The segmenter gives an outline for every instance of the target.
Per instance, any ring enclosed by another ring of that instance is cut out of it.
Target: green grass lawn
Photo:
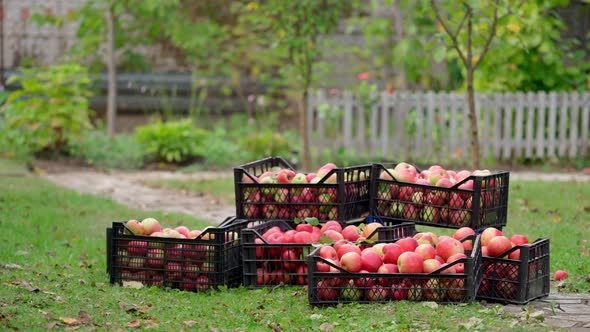
[[[4,230],[5,238],[0,245],[0,330],[45,330],[51,328],[73,328],[107,330],[120,330],[139,326],[146,329],[173,331],[185,330],[236,331],[292,331],[439,330],[518,330],[537,331],[549,328],[533,318],[525,319],[509,315],[500,306],[475,303],[464,305],[437,305],[431,302],[410,303],[405,301],[386,304],[362,305],[355,304],[332,307],[309,307],[305,288],[281,287],[275,289],[249,290],[241,288],[199,293],[148,287],[137,289],[110,285],[106,268],[105,229],[115,220],[154,216],[167,226],[184,224],[193,228],[204,228],[206,223],[187,216],[129,209],[106,199],[76,193],[55,186],[33,176],[0,176],[0,228]],[[505,229],[509,232],[521,231],[530,237],[550,236],[552,240],[552,266],[570,269],[570,275],[587,272],[581,269],[590,263],[580,250],[580,241],[588,238],[588,214],[583,207],[590,205],[588,189],[572,184],[563,184],[563,192],[555,188],[548,191],[549,195],[538,195],[548,186],[529,189],[515,183],[511,195],[510,226]],[[528,211],[522,208],[524,199],[528,200]],[[554,218],[558,209],[561,219]],[[536,194],[537,199],[528,196]]]
[[[233,178],[224,178],[220,179],[194,180],[165,180],[149,181],[144,184],[156,188],[160,188],[162,187],[180,190],[186,190],[192,192],[201,194],[206,193],[211,194],[219,199],[223,202],[229,205],[235,205],[235,195]]]

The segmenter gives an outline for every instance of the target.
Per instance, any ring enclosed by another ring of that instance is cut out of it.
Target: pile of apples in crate
[[[438,165],[432,165],[427,169],[419,172],[413,165],[405,162],[400,162],[395,167],[382,170],[379,176],[379,180],[392,181],[379,183],[376,200],[378,200],[377,209],[379,214],[387,217],[402,218],[409,220],[419,220],[432,223],[437,223],[441,222],[458,226],[470,226],[474,183],[470,176],[488,176],[493,174],[488,170],[462,170],[458,171],[448,170]],[[500,192],[484,192],[480,202],[480,206],[488,206],[499,197],[492,197]],[[498,181],[490,178],[489,182],[483,182],[481,186],[493,188],[498,186]],[[460,189],[455,192],[433,189],[437,188],[449,188]],[[413,184],[421,186],[409,186],[405,184]],[[398,186],[394,181],[402,184]]]
[[[322,259],[316,263],[316,272],[335,273],[333,278],[321,278],[317,282],[315,294],[320,301],[357,301],[363,299],[370,301],[405,300],[461,301],[465,295],[464,273],[466,273],[464,263],[473,249],[473,241],[464,238],[475,233],[471,228],[464,228],[456,231],[453,236],[439,235],[432,232],[420,232],[411,237],[405,237],[391,243],[379,243],[360,247],[352,243],[341,241],[321,247],[318,252]],[[340,268],[351,273],[342,274]],[[448,278],[438,278],[444,274]]]
[[[125,223],[126,227],[136,236],[145,236],[154,238],[154,240],[142,240],[138,239],[119,242],[116,254],[116,266],[121,272],[120,279],[125,280],[136,280],[153,286],[163,286],[165,281],[177,283],[179,288],[187,290],[205,290],[209,288],[211,275],[215,272],[215,258],[213,247],[202,243],[196,243],[176,241],[161,242],[156,239],[197,239],[206,241],[213,240],[215,235],[203,230],[195,229],[191,230],[185,226],[170,227],[162,228],[158,220],[151,218],[147,218],[140,221],[136,220],[130,220]],[[227,233],[226,241],[237,238],[236,234]]]
[[[314,217],[323,220],[333,220],[338,218],[338,208],[331,203],[337,203],[337,189],[333,187],[324,187],[316,188],[312,186],[307,187],[303,186],[298,188],[263,187],[259,189],[247,188],[244,197],[245,202],[254,204],[248,204],[243,207],[245,217],[251,219],[259,218],[270,219],[288,219]],[[329,173],[338,168],[334,163],[326,163],[315,172],[307,173],[296,172],[288,168],[276,168],[265,172],[259,176],[249,175],[243,175],[242,181],[245,185],[252,183],[263,184],[298,184],[303,185],[307,184],[316,185],[323,181],[322,184],[333,185],[337,183],[337,174],[333,173],[329,177],[325,178]],[[350,181],[367,180],[365,173],[360,172],[352,175],[356,177]],[[317,206],[309,203],[319,203]]]
[[[295,229],[283,231],[277,226],[271,227],[262,234],[262,239],[258,238],[254,240],[256,246],[256,259],[261,265],[256,269],[257,277],[256,285],[280,284],[278,283],[307,285],[307,263],[306,256],[310,252],[302,249],[311,249],[310,244],[316,244],[322,242],[339,243],[343,242],[350,243],[377,240],[378,234],[374,231],[382,225],[378,223],[371,223],[362,226],[352,225],[343,226],[335,220],[330,220],[321,225],[317,224],[317,219],[307,218],[308,222],[296,224]],[[263,240],[269,243],[268,249],[263,244]],[[297,243],[302,246],[289,246]]]

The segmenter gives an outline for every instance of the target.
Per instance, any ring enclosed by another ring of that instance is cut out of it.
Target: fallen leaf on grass
[[[52,322],[51,322],[47,324],[46,328],[49,329],[53,329],[58,327],[58,322],[54,322],[56,321]]]
[[[123,287],[127,288],[140,289],[144,286],[143,285],[141,282],[135,281],[123,281]]]
[[[16,264],[9,263],[1,266],[7,269],[16,269],[20,270],[24,269],[20,265]]]
[[[76,317],[65,317],[67,318],[60,317],[60,320],[65,324],[69,326],[84,325],[90,324],[91,322],[91,318],[89,314],[83,311],[79,311],[78,316]]]
[[[590,206],[586,206],[585,208],[584,206],[584,211],[590,213]]]
[[[270,323],[272,324],[268,324],[268,327],[272,329],[275,332],[282,332],[282,329],[277,325]]]
[[[333,331],[334,327],[335,326],[330,323],[322,323],[319,328],[321,331],[325,331],[329,332]]]
[[[149,305],[141,306],[139,309],[140,312],[145,314],[145,313],[149,312],[152,308],[152,305],[151,304],[147,304]]]
[[[183,322],[185,326],[186,325],[188,327],[192,327],[196,325],[198,323],[195,321],[189,320],[191,321],[185,321]]]
[[[140,320],[133,320],[135,321],[128,322],[126,325],[127,327],[132,328],[138,328],[142,325],[141,324]]]
[[[556,215],[554,215],[553,217],[552,215],[551,221],[555,223],[560,222],[561,222],[562,218],[560,216]]]
[[[51,314],[47,312],[43,311],[41,311],[42,315],[48,320],[52,320],[53,318]]]
[[[473,330],[482,323],[483,319],[475,317],[471,317],[467,322],[459,324],[459,326],[461,326],[468,330]]]
[[[580,251],[582,256],[589,256],[588,247],[587,249],[586,243],[587,245],[587,240],[582,240],[580,246]]]
[[[26,281],[22,281],[20,284],[20,286],[31,292],[39,292],[39,289],[32,286]]]
[[[432,309],[436,309],[440,306],[435,302],[431,301],[425,301],[427,302],[423,302],[423,306],[428,307]]]
[[[60,318],[60,319],[64,324],[69,325],[75,325],[79,324],[77,318],[65,317],[67,318]]]

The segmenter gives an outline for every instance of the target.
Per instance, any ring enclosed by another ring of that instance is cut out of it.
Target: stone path
[[[523,311],[524,307],[520,305],[505,305],[505,310],[516,315],[532,314],[534,316],[542,314],[545,323],[553,327],[567,329],[573,331],[590,331],[590,294],[577,294],[555,293],[550,293],[548,297],[536,300],[529,303],[529,307],[533,308],[533,311]]]
[[[137,173],[115,172],[110,174],[88,170],[78,171],[59,173],[41,173],[42,177],[58,185],[70,188],[79,192],[93,194],[110,198],[119,203],[135,208],[146,210],[158,210],[186,214],[217,224],[223,221],[226,217],[235,215],[235,206],[226,204],[213,196],[206,194],[200,195],[184,191],[168,189],[147,187],[143,182],[152,180],[165,179],[204,179],[223,176],[233,176],[228,173],[212,173],[208,172],[189,174],[166,172],[145,172]]]

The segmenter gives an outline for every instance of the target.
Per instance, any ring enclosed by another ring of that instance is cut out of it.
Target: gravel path
[[[235,206],[227,204],[208,194],[200,195],[184,191],[159,188],[153,188],[146,186],[141,182],[160,179],[202,179],[233,175],[228,173],[210,173],[186,174],[167,172],[148,172],[134,173],[116,172],[109,174],[89,170],[60,173],[43,173],[42,177],[58,185],[72,189],[79,192],[93,194],[113,199],[115,201],[128,206],[144,210],[158,210],[186,214],[217,224],[224,220],[228,216],[235,216]]]

